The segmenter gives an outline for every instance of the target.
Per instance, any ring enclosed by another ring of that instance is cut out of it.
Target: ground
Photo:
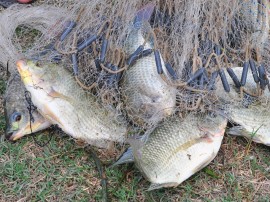
[[[0,114],[0,201],[101,201],[101,193],[100,179],[92,156],[80,144],[76,143],[68,137],[58,134],[54,134],[49,144],[44,147],[39,147],[31,136],[26,137],[14,143],[12,143],[4,139],[4,134],[5,122],[3,110],[3,106],[1,105]],[[243,138],[227,136],[227,134],[224,139],[218,155],[211,164],[201,171],[196,174],[176,188],[166,188],[148,192],[149,183],[142,176],[136,167],[132,164],[112,168],[107,165],[106,174],[108,181],[108,193],[110,201],[270,201],[269,188],[270,190],[270,164],[269,147],[249,142]],[[44,141],[50,138],[49,130],[36,136]],[[5,82],[2,78],[0,82],[1,104],[5,86]],[[103,159],[109,159],[108,165],[115,160],[116,154],[111,157],[104,157],[103,153],[98,151],[99,157],[103,155]]]

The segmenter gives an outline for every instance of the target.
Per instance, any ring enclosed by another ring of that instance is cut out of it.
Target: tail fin
[[[134,161],[133,151],[131,147],[129,147],[120,157],[112,166],[116,166],[122,164],[135,162]]]
[[[149,21],[153,13],[155,6],[153,3],[150,3],[148,4],[143,7],[138,11],[137,12],[136,16],[134,20],[133,24],[135,28],[139,28],[141,27],[143,22],[145,21]]]
[[[136,151],[142,147],[147,140],[149,136],[153,130],[154,129],[151,129],[144,134],[144,135],[131,138],[128,141],[131,146],[131,147],[128,148],[119,158],[112,166],[114,166],[127,163],[131,163],[135,161],[135,159],[133,153],[135,151]]]

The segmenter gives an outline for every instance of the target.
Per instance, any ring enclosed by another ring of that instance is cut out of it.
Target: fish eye
[[[35,65],[38,67],[41,67],[41,65],[39,61],[37,61]]]
[[[18,112],[14,112],[11,117],[11,120],[14,122],[19,122],[20,121],[22,117],[21,113]]]

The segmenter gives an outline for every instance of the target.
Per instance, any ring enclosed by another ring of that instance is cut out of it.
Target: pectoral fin
[[[42,114],[44,118],[45,118],[51,122],[52,123],[57,124],[63,127],[63,124],[57,115],[58,114],[56,114],[51,110],[50,106],[46,105],[43,107],[43,111],[40,111],[40,114]]]
[[[212,152],[211,156],[208,157],[208,160],[204,161],[198,165],[194,168],[192,170],[193,175],[194,174],[201,170],[205,167],[216,157],[216,154],[213,150],[213,154]]]
[[[151,184],[147,191],[151,191],[157,189],[163,188],[166,187],[175,187],[179,185],[179,183],[175,182],[171,182],[169,183],[164,183],[160,184],[156,183],[151,183]]]
[[[244,133],[246,133],[243,127],[241,126],[234,126],[230,128],[226,131],[227,133],[227,134],[231,135],[240,136],[244,136],[248,135]]]
[[[53,98],[57,98],[65,100],[69,102],[71,101],[71,99],[65,95],[61,94],[63,93],[58,92],[52,87],[51,86],[51,91],[47,94]]]

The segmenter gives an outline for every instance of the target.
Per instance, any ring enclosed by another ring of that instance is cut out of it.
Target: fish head
[[[32,111],[31,114],[32,122],[30,122],[30,114],[28,109],[29,105],[25,97],[26,88],[24,86],[19,75],[15,73],[8,82],[7,87],[4,98],[4,107],[6,123],[6,129],[5,133],[7,139],[14,141],[24,136],[44,129],[50,126],[51,124],[36,111]]]
[[[6,138],[12,141],[13,141],[17,140],[26,135],[29,134],[48,128],[51,124],[36,111],[32,112],[31,115],[33,119],[31,123],[30,114],[26,105],[23,100],[19,100],[15,102],[9,102],[10,98],[7,98],[4,103],[5,110],[6,128]],[[18,104],[18,101],[21,101],[21,104]]]
[[[43,83],[42,82],[42,77],[46,72],[46,68],[42,68],[39,64],[34,62],[35,61],[27,60],[20,60],[18,61],[17,62],[17,68],[23,82],[26,86],[34,86],[37,84]]]

